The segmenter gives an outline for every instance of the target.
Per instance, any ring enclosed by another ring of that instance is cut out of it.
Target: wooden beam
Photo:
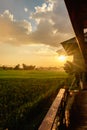
[[[56,117],[58,110],[60,106],[60,104],[64,96],[65,90],[66,89],[60,89],[60,90],[57,96],[56,97],[56,98],[53,103],[47,114],[44,119],[38,130],[52,130],[52,127]]]

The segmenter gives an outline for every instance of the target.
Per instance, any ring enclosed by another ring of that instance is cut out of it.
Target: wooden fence
[[[63,125],[65,117],[65,105],[67,98],[67,94],[66,90],[62,88],[62,90],[61,88],[55,99],[49,110],[41,124],[38,130],[56,130],[56,128],[57,128],[61,125]]]

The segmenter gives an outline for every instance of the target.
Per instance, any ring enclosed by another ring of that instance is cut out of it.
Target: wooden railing
[[[65,89],[61,88],[59,92],[54,101],[45,117],[40,126],[38,130],[55,130],[62,125],[62,127],[64,122],[65,116],[65,106],[67,98],[67,93]]]

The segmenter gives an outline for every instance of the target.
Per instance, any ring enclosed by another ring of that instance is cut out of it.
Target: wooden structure
[[[86,36],[85,33],[87,30],[87,0],[64,0],[68,11],[71,22],[75,33],[76,34],[76,38],[79,49],[82,56],[84,60],[84,71],[85,69],[84,74],[84,80],[83,84],[86,84],[85,86],[87,86],[87,34]],[[87,88],[87,87],[84,87],[86,88]]]
[[[68,130],[86,130],[87,128],[87,33],[85,33],[85,32],[87,28],[87,0],[64,0],[71,20],[72,25],[76,35],[76,39],[74,38],[71,39],[65,42],[61,43],[69,55],[74,54],[74,61],[76,64],[78,57],[76,56],[80,56],[81,59],[79,60],[84,64],[79,66],[83,66],[84,70],[83,71],[85,79],[83,82],[84,90],[77,93],[76,99],[72,99],[76,102],[74,102],[74,108],[72,105],[72,108],[70,106],[68,110],[71,111],[70,109],[74,109],[73,110],[73,114],[69,115],[71,116],[70,126],[68,127]],[[67,100],[66,96],[64,96],[66,92],[63,88],[59,93],[58,95],[54,101],[54,102],[47,114],[43,121],[38,130],[66,130],[67,128],[62,128],[63,124],[63,120],[62,120],[62,125],[59,129],[58,124],[59,123],[60,123],[59,119],[61,119],[61,114],[60,114],[62,111],[62,119],[66,120],[64,112],[65,112],[65,107],[61,107],[62,105],[64,106],[64,100],[67,107]],[[55,126],[55,124],[57,118],[57,122]],[[66,117],[68,118],[68,114]],[[68,126],[67,124],[65,125]],[[53,127],[56,126],[58,127]],[[68,123],[69,125],[69,121]],[[76,54],[77,53],[79,54]],[[70,101],[71,103],[71,100]],[[61,109],[62,108],[64,109]]]
[[[76,35],[78,45],[81,52],[83,56],[85,64],[86,72],[87,70],[87,49],[86,51],[87,45],[87,41],[84,34],[87,27],[87,0],[64,0],[69,14],[72,25]]]
[[[82,56],[80,51],[75,37],[73,38],[72,38],[68,40],[61,43],[61,44],[65,50],[68,56],[69,55],[73,55],[73,63],[74,65],[77,69],[78,70],[81,72],[85,71],[84,67],[85,65],[84,66],[84,61],[83,56]]]
[[[86,34],[87,30],[87,0],[64,0],[69,14],[70,18],[74,31],[76,35],[77,42],[75,43],[73,44],[76,44],[77,43],[79,48],[80,53],[82,56],[84,60],[84,68],[85,70],[83,71],[84,75],[83,87],[84,91],[81,91],[78,95],[76,99],[75,108],[76,108],[74,112],[73,119],[71,115],[72,121],[71,125],[70,130],[86,130],[87,128],[87,32]]]
[[[69,130],[87,130],[87,91],[83,90],[85,91],[81,91],[76,95],[73,106],[72,105],[72,109],[73,113],[71,113],[70,121],[70,125],[68,129]]]
[[[57,126],[63,124],[64,112],[62,111],[65,111],[65,106],[67,94],[65,90],[66,89],[60,89],[60,90],[53,103],[50,108],[43,121],[38,130],[55,130],[59,127]]]

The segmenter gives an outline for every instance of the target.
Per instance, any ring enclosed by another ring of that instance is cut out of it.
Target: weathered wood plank
[[[83,90],[79,92],[76,97],[75,101],[73,114],[71,117],[72,121],[71,119],[71,125],[69,130],[87,130],[87,90]],[[73,119],[72,117],[73,116]]]
[[[63,97],[64,97],[65,89],[60,89],[60,90],[53,103],[50,108],[43,121],[38,130],[51,130],[56,116],[57,112]]]

